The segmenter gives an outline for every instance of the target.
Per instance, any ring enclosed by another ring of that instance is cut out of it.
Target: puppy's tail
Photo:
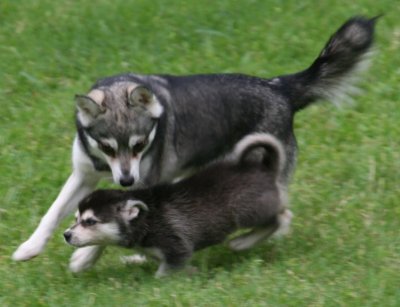
[[[247,156],[254,150],[259,148],[263,148],[264,150],[262,158],[262,163],[268,171],[272,172],[278,178],[282,172],[285,164],[286,155],[282,145],[280,141],[271,134],[263,133],[255,133],[246,136],[239,141],[236,145],[234,149],[233,154],[235,158],[239,164],[244,164]]]
[[[357,76],[357,73],[367,68],[373,43],[374,27],[379,16],[371,19],[361,17],[354,17],[345,22],[329,40],[318,57],[308,69],[295,74],[280,77],[281,85],[287,92],[291,101],[293,101],[294,110],[297,111],[320,99],[325,99],[336,103],[349,97],[349,95],[359,92],[352,84]]]

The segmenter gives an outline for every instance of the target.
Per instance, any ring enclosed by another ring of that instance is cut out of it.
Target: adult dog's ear
[[[153,118],[159,118],[163,112],[163,107],[152,92],[147,88],[140,85],[136,87],[132,86],[128,88],[128,105],[132,107],[141,107],[145,109],[150,113]]]
[[[120,211],[124,220],[128,222],[136,218],[139,214],[141,210],[148,211],[148,209],[147,205],[143,202],[139,200],[129,200],[121,207]]]
[[[106,110],[103,103],[105,96],[103,91],[95,89],[91,91],[88,95],[75,95],[75,99],[78,112],[78,117],[83,126],[87,127],[92,123],[94,119],[96,119],[99,114],[104,113]]]

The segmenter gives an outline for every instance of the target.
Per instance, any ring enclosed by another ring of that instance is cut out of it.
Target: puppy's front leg
[[[162,256],[160,259],[161,262],[155,275],[156,278],[159,278],[167,276],[172,272],[181,270],[185,268],[186,263],[190,258],[192,254],[191,250],[186,249],[184,250],[180,250],[176,252],[166,251],[168,252],[164,251],[162,252]]]
[[[84,197],[94,190],[99,178],[85,174],[77,170],[74,170],[55,201],[42,219],[38,227],[28,240],[21,245],[19,247],[13,254],[12,258],[17,261],[23,261],[31,259],[41,253],[52,234],[62,219],[67,215],[76,210],[78,202]]]

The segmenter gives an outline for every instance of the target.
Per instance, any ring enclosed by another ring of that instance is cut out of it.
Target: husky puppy
[[[76,209],[80,200],[93,191],[100,179],[111,174],[115,182],[125,187],[131,186],[138,187],[171,182],[194,173],[200,168],[230,153],[237,142],[245,136],[256,132],[272,134],[282,142],[287,159],[283,169],[280,183],[286,185],[295,163],[296,143],[293,128],[293,122],[295,113],[320,99],[336,100],[353,91],[349,85],[355,74],[361,68],[372,45],[375,19],[356,17],[345,22],[330,39],[320,54],[310,67],[301,72],[268,79],[238,74],[220,74],[184,76],[123,74],[99,80],[86,95],[76,95],[76,117],[77,135],[74,141],[72,155],[73,171],[60,193],[28,241],[22,244],[13,255],[13,260],[28,260],[41,252],[61,220]],[[101,253],[101,247],[85,247],[76,251],[71,259],[70,270],[79,271],[88,268]]]
[[[79,247],[91,245],[105,245],[112,244],[130,248],[139,247],[148,250],[162,262],[155,276],[162,276],[172,269],[182,268],[194,251],[223,242],[227,235],[240,228],[252,228],[253,230],[232,240],[229,246],[236,251],[246,249],[275,232],[279,227],[288,227],[292,215],[285,205],[285,191],[279,183],[284,164],[284,151],[279,141],[269,134],[254,134],[244,138],[237,146],[234,152],[234,161],[216,163],[191,177],[175,184],[157,185],[151,188],[132,191],[110,190],[99,190],[86,197],[79,205],[79,212],[76,223],[63,234],[69,244]],[[246,156],[255,148],[263,148],[262,162],[246,161]]]

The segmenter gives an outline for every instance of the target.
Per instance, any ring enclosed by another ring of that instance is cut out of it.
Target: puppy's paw
[[[129,265],[132,264],[139,264],[139,265],[144,263],[148,261],[147,260],[146,256],[138,254],[133,254],[135,255],[128,256],[124,256],[120,257],[122,263]]]
[[[86,270],[92,267],[97,261],[101,255],[104,249],[104,247],[98,246],[88,246],[86,247],[78,248],[73,254],[70,260],[69,269],[74,273],[78,273]]]
[[[279,228],[274,232],[273,236],[274,238],[278,238],[282,236],[286,235],[290,232],[290,228],[291,222],[293,218],[293,214],[290,209],[286,209],[285,211],[278,216],[279,226]]]
[[[38,240],[31,238],[19,246],[17,250],[13,253],[12,258],[13,260],[18,261],[26,261],[30,259],[35,257],[41,253],[44,248],[46,241]]]

